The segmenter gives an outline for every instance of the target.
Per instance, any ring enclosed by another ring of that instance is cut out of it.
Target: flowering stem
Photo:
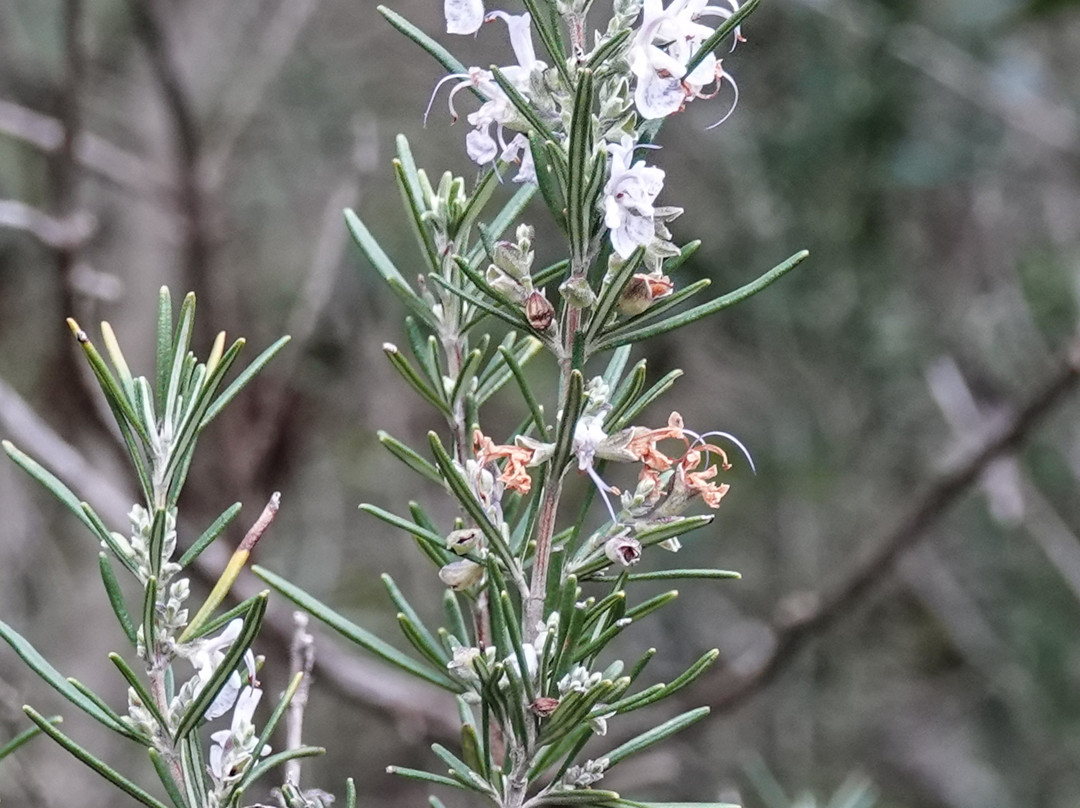
[[[551,549],[551,541],[554,534],[558,507],[561,496],[563,470],[554,468],[549,462],[544,484],[543,495],[535,535],[536,547],[530,589],[524,617],[523,634],[528,643],[535,639],[538,624],[542,622]],[[562,331],[563,341],[562,350],[558,360],[560,376],[559,385],[559,400],[564,417],[569,417],[567,404],[569,395],[571,374],[575,368],[574,348],[581,325],[582,310],[575,305],[566,304]],[[588,264],[587,260],[575,255],[571,275],[572,279],[584,278]]]

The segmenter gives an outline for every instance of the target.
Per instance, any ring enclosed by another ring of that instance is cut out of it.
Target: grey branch
[[[892,569],[901,556],[924,537],[929,527],[969,490],[996,459],[1023,443],[1043,418],[1064,400],[1080,380],[1080,342],[1073,345],[1058,369],[1044,381],[1011,418],[1001,424],[965,459],[930,483],[921,494],[911,498],[909,508],[873,541],[868,542],[874,549],[851,567],[832,588],[820,593],[798,593],[784,600],[772,626],[772,641],[767,648],[757,647],[727,667],[702,680],[696,688],[698,695],[719,711],[733,710],[773,681],[792,661],[809,640],[831,628],[841,617],[850,613]]]
[[[76,159],[83,168],[118,186],[142,192],[158,192],[168,189],[169,183],[149,162],[95,134],[82,132],[75,138],[74,151]],[[64,144],[64,126],[55,118],[7,100],[0,99],[0,133],[35,147],[46,153],[56,153]]]

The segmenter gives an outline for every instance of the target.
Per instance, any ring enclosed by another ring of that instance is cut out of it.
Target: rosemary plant
[[[45,681],[78,708],[111,731],[146,748],[169,803],[160,800],[58,729],[59,717],[48,719],[29,706],[23,708],[35,727],[0,749],[0,759],[41,731],[137,801],[153,808],[206,808],[237,805],[251,784],[282,762],[322,751],[302,746],[272,755],[267,742],[301,681],[295,676],[261,731],[257,731],[252,718],[262,696],[252,644],[260,630],[268,594],[264,592],[220,613],[215,612],[278,508],[278,495],[274,495],[235,553],[205,602],[190,616],[188,568],[241,511],[237,502],[178,553],[179,514],[177,505],[200,433],[289,340],[282,337],[225,386],[224,382],[244,346],[243,338],[226,347],[225,332],[219,334],[205,362],[189,350],[195,316],[195,296],[185,297],[175,321],[170,293],[162,288],[158,305],[156,371],[151,379],[132,374],[109,323],[100,326],[108,362],[74,320],[68,320],[112,412],[139,485],[142,500],[131,507],[126,532],[111,530],[90,504],[79,499],[58,477],[5,440],[3,450],[74,513],[100,545],[100,572],[109,603],[130,646],[127,655],[111,652],[107,656],[127,685],[128,704],[119,711],[78,680],[64,677],[14,628],[0,621],[0,636]],[[142,593],[135,603],[125,596],[118,574],[133,577]],[[228,715],[228,725],[207,735],[206,726]]]
[[[710,650],[672,681],[643,687],[638,680],[655,651],[625,664],[611,646],[622,633],[677,597],[674,591],[639,600],[636,581],[738,577],[723,569],[631,570],[648,555],[678,551],[681,537],[708,526],[728,489],[723,472],[751,456],[733,435],[712,429],[694,430],[674,411],[658,426],[642,419],[680,374],[677,370],[651,382],[644,359],[632,364],[634,345],[725,309],[769,285],[807,257],[800,252],[740,289],[693,305],[709,281],[678,286],[676,272],[701,242],[677,246],[669,226],[683,210],[658,204],[665,172],[649,162],[662,122],[687,106],[723,93],[733,110],[737,86],[713,51],[742,42],[741,26],[759,1],[615,0],[603,24],[593,28],[591,0],[523,0],[524,12],[485,11],[482,0],[444,0],[448,34],[475,34],[485,21],[507,29],[517,64],[467,69],[442,45],[389,8],[378,9],[390,24],[437,60],[449,73],[434,89],[427,116],[438,116],[444,84],[451,119],[468,102],[466,153],[480,167],[475,182],[445,172],[436,179],[417,166],[406,138],[399,136],[394,171],[424,272],[407,277],[352,210],[345,222],[368,261],[406,308],[407,351],[385,344],[387,359],[444,424],[420,450],[382,432],[379,439],[395,458],[454,498],[459,515],[440,525],[419,502],[408,502],[408,517],[366,504],[361,509],[413,537],[444,588],[445,626],[429,627],[389,575],[382,577],[412,654],[401,652],[269,569],[253,568],[268,584],[364,649],[456,697],[461,723],[459,747],[433,746],[433,771],[391,767],[399,775],[469,793],[502,808],[581,804],[628,808],[644,805],[601,786],[608,770],[706,716],[707,708],[691,709],[617,745],[603,743],[610,722],[674,695],[701,675],[719,654]],[[48,684],[105,727],[146,747],[167,798],[175,808],[238,806],[246,789],[276,763],[320,751],[301,745],[273,755],[266,744],[300,682],[295,677],[260,732],[252,718],[261,696],[251,646],[260,629],[266,592],[219,614],[218,608],[276,508],[276,497],[253,527],[202,607],[189,619],[186,568],[240,510],[232,506],[177,557],[178,499],[199,433],[284,343],[276,342],[222,391],[242,342],[225,349],[222,334],[204,363],[188,351],[195,299],[186,297],[175,326],[169,293],[161,291],[156,374],[152,380],[132,375],[107,323],[101,327],[111,368],[82,331],[72,324],[117,422],[143,493],[125,534],[111,530],[55,476],[7,442],[5,452],[72,510],[101,544],[101,574],[110,602],[139,662],[109,655],[130,688],[126,712],[117,711],[79,682],[62,677],[16,630],[0,622],[0,635]],[[28,706],[33,724],[138,801],[159,808],[167,804],[110,767]],[[517,394],[520,427],[504,440],[492,435],[491,399],[506,386]],[[290,808],[318,808],[333,798],[284,784],[278,800]],[[557,232],[561,261],[535,267],[537,232]],[[132,610],[116,581],[116,566],[136,579],[143,596]],[[624,491],[608,481],[615,463],[631,466],[635,482]],[[551,386],[534,389],[524,368],[531,362],[550,374]],[[231,713],[231,724],[203,739],[208,724]],[[513,182],[521,186],[497,211],[489,208]],[[28,733],[0,749],[0,758],[26,740]],[[548,216],[553,226],[536,230],[534,216]]]
[[[804,260],[801,252],[744,287],[696,306],[685,305],[709,285],[706,280],[678,289],[671,277],[701,242],[677,246],[668,227],[682,209],[657,205],[665,173],[646,161],[662,122],[689,104],[735,87],[713,50],[741,42],[741,25],[758,2],[709,4],[704,0],[617,0],[600,30],[589,27],[590,0],[524,0],[524,13],[486,12],[480,0],[445,0],[447,33],[472,35],[486,22],[508,32],[517,65],[466,68],[443,46],[389,8],[379,9],[388,22],[442,64],[449,74],[436,85],[426,116],[436,116],[445,84],[450,119],[468,102],[466,153],[481,168],[475,183],[447,172],[436,178],[418,168],[405,136],[398,136],[394,172],[424,272],[407,278],[354,211],[345,211],[348,227],[368,261],[407,309],[408,351],[386,343],[383,351],[404,380],[445,422],[420,449],[382,432],[379,439],[393,456],[455,498],[459,516],[450,524],[438,524],[420,502],[409,502],[407,516],[367,504],[361,509],[413,537],[444,586],[445,626],[430,628],[389,576],[382,577],[414,656],[397,650],[268,569],[254,568],[266,582],[357,644],[403,670],[456,695],[461,721],[460,748],[431,747],[440,762],[430,771],[391,767],[399,775],[467,791],[502,808],[583,803],[614,806],[635,804],[598,785],[608,770],[704,717],[707,707],[684,712],[617,746],[589,742],[620,716],[666,699],[696,679],[719,655],[710,650],[673,681],[640,688],[637,680],[654,652],[626,665],[610,648],[622,632],[677,597],[674,591],[638,601],[635,581],[737,577],[726,569],[631,570],[646,554],[678,550],[681,536],[709,525],[729,486],[721,478],[732,462],[752,463],[742,444],[726,432],[692,430],[675,411],[659,427],[640,420],[680,374],[674,371],[649,385],[645,361],[631,365],[633,345],[720,311],[762,289]],[[492,397],[508,384],[518,392],[520,428],[501,441],[486,426]],[[545,267],[535,266],[538,215],[550,216],[560,237],[563,259]],[[613,464],[630,464],[637,473],[635,486],[621,491],[604,477]],[[549,402],[523,371],[531,361],[554,375]],[[487,212],[498,188],[515,182],[522,186],[499,210]],[[584,508],[567,508],[565,489],[585,485]]]

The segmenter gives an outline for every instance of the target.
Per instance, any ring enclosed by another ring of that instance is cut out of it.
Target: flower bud
[[[559,288],[561,294],[572,307],[584,309],[593,306],[596,301],[596,296],[584,277],[572,277],[563,282]]]
[[[553,305],[549,302],[542,291],[535,291],[526,299],[524,308],[526,317],[531,327],[540,332],[546,331],[550,326],[554,318],[555,312]]]
[[[640,542],[635,538],[625,535],[618,535],[605,542],[604,551],[609,560],[615,563],[619,563],[625,566],[632,566],[640,560],[642,551]]]
[[[530,706],[530,711],[541,718],[548,718],[555,710],[559,704],[559,700],[551,697],[539,697],[534,700]]]
[[[485,571],[483,566],[467,559],[452,562],[440,568],[438,575],[442,582],[455,591],[463,590],[483,580]]]
[[[482,531],[478,528],[467,528],[453,531],[446,537],[446,547],[458,555],[464,555],[472,551],[479,543],[482,536]]]
[[[633,316],[643,313],[652,305],[653,300],[648,281],[641,275],[634,275],[624,287],[617,302],[618,311],[625,316]]]

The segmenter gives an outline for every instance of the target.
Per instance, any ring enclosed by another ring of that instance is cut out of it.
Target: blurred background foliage
[[[676,283],[708,276],[719,291],[735,288],[804,246],[810,261],[765,294],[651,347],[651,377],[681,366],[687,373],[649,422],[659,425],[677,408],[696,429],[728,429],[752,448],[759,475],[737,468],[715,526],[686,544],[680,563],[741,569],[744,580],[696,587],[625,646],[628,659],[652,644],[661,650],[650,673],[660,680],[713,645],[735,675],[769,654],[775,626],[844,576],[918,496],[1052,376],[1076,334],[1080,242],[1080,3],[1063,0],[776,0],[764,4],[745,29],[749,42],[724,61],[743,91],[736,116],[706,133],[725,103],[697,103],[665,127],[656,161],[669,175],[661,203],[685,206],[675,239],[705,241]],[[414,255],[389,168],[394,133],[407,132],[421,166],[474,174],[440,100],[424,129],[421,115],[440,69],[394,33],[366,0],[0,0],[0,434],[34,454],[47,451],[50,432],[34,432],[23,403],[93,465],[93,475],[69,465],[73,489],[132,489],[62,318],[112,321],[136,370],[150,369],[155,289],[198,292],[204,352],[212,329],[227,328],[259,350],[283,332],[296,341],[209,433],[181,511],[200,525],[238,499],[253,520],[271,490],[283,490],[282,513],[259,549],[262,561],[394,640],[397,626],[377,574],[385,569],[435,613],[438,578],[407,540],[355,510],[361,500],[392,508],[421,497],[449,520],[450,504],[416,481],[378,447],[376,428],[417,441],[438,422],[390,372],[380,345],[401,338],[401,311],[346,241],[339,210],[355,205],[404,270]],[[763,688],[722,704],[725,709],[610,784],[669,799],[740,798],[748,808],[774,807],[783,793],[806,795],[799,804],[875,804],[884,808],[1070,808],[1080,803],[1080,404],[1067,398],[1005,458],[988,465],[975,485]],[[57,667],[123,699],[103,652],[118,641],[98,582],[91,540],[9,463],[0,465],[0,615],[40,645]],[[305,741],[330,747],[329,756],[306,767],[306,782],[339,791],[344,776],[356,776],[369,804],[417,804],[424,794],[382,773],[386,764],[418,765],[444,731],[438,697],[404,688],[389,672],[342,663],[327,637],[312,699]],[[41,740],[0,767],[0,799],[14,806],[115,804],[105,787]],[[0,654],[0,743],[21,729],[20,703],[53,704],[10,653]],[[480,41],[454,40],[464,63],[486,65],[503,37],[482,30]],[[440,3],[402,0],[392,6],[430,32],[440,31]],[[264,640],[268,689],[283,682],[284,646]],[[723,684],[722,676],[687,697],[707,703]],[[119,764],[131,750],[102,750]]]

